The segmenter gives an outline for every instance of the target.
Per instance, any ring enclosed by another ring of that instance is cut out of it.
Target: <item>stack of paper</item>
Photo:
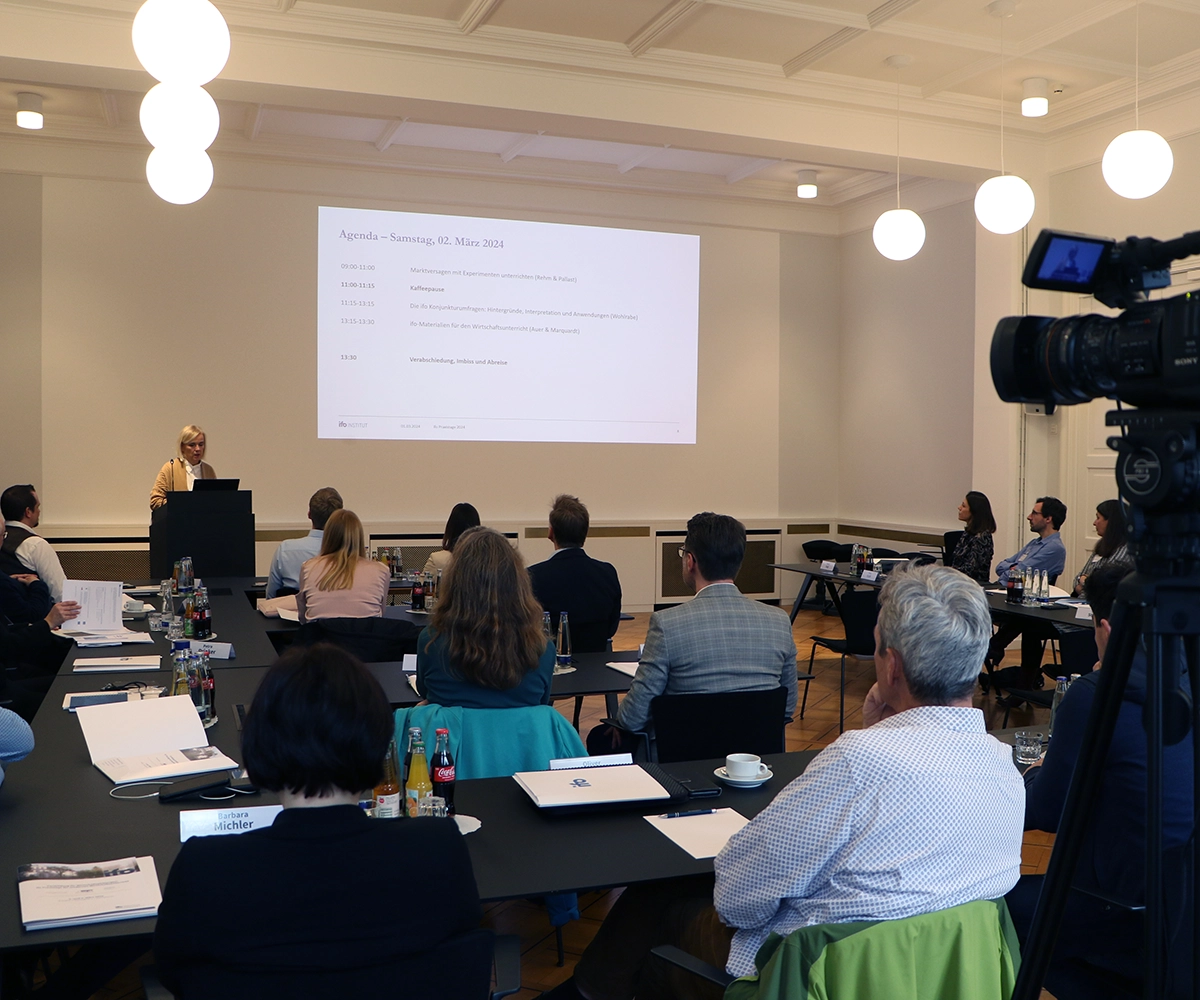
[[[606,665],[611,668],[616,670],[631,677],[635,676],[639,665],[637,661],[630,662],[628,661],[609,661]]]
[[[650,815],[643,817],[653,826],[696,859],[712,858],[718,854],[732,836],[749,822],[746,818],[731,808],[697,810],[693,813]]]
[[[22,921],[26,931],[73,926],[156,915],[162,898],[153,857],[146,856],[85,864],[35,863],[18,867],[19,895]]]
[[[202,721],[188,696],[168,697],[83,707],[76,711],[93,764],[116,784],[172,778],[237,768],[239,764],[208,744]]]
[[[89,647],[119,645],[125,643],[153,643],[153,637],[147,633],[126,629],[122,623],[122,596],[121,583],[116,581],[98,581],[64,580],[62,601],[76,601],[80,606],[80,613],[76,618],[64,623],[61,632],[75,639],[78,646]]]

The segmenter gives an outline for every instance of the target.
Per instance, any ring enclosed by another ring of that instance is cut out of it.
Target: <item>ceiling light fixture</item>
[[[212,185],[213,165],[206,152],[220,129],[220,115],[214,100],[202,87],[222,72],[230,53],[230,32],[222,14],[209,0],[146,0],[135,17],[132,29],[133,48],[140,62],[160,83],[145,95],[139,113],[144,134],[154,147],[147,161],[147,180],[157,195],[173,204],[188,204],[202,198]]]
[[[817,171],[813,169],[805,169],[799,171],[798,176],[797,197],[803,199],[812,199],[816,198],[818,194],[817,177]]]
[[[1021,107],[1023,117],[1042,117],[1048,115],[1048,82],[1046,78],[1037,77],[1025,79],[1023,83],[1023,97]]]
[[[1158,133],[1152,130],[1141,130],[1139,125],[1140,71],[1140,3],[1135,3],[1135,129],[1120,134],[1109,143],[1102,158],[1102,173],[1107,184],[1118,195],[1131,199],[1141,199],[1157,193],[1168,182],[1173,170],[1173,154],[1169,143]]]
[[[1034,193],[1026,181],[1019,176],[1005,173],[1004,152],[1004,58],[1003,27],[1004,19],[1013,15],[1016,7],[1014,0],[995,0],[986,7],[989,14],[998,18],[1000,22],[1000,175],[988,179],[978,189],[974,203],[976,217],[984,228],[999,235],[1011,234],[1025,227],[1032,217],[1035,206]]]
[[[43,96],[35,93],[22,92],[17,94],[17,105],[16,124],[21,128],[33,130],[39,130],[44,127],[43,104]]]
[[[900,208],[900,70],[911,64],[911,56],[898,54],[887,57],[886,63],[897,71],[896,178],[897,209],[887,210],[877,218],[872,231],[874,245],[882,255],[892,260],[901,261],[909,259],[917,254],[924,244],[926,233],[923,222],[918,214],[912,210]]]

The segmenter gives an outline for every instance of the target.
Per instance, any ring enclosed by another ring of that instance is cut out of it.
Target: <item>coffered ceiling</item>
[[[211,86],[223,119],[213,154],[268,155],[449,170],[523,172],[543,179],[793,202],[796,171],[817,168],[824,206],[850,204],[895,185],[896,103],[902,112],[902,174],[974,182],[996,169],[1001,90],[1012,159],[1045,167],[1047,148],[1079,138],[1075,158],[1092,156],[1092,132],[1130,127],[1134,84],[1135,25],[1140,21],[1140,104],[1147,115],[1175,108],[1175,128],[1188,130],[1200,67],[1200,0],[1023,0],[1003,19],[972,0],[456,0],[215,0],[231,25],[233,50],[227,70]],[[0,0],[0,140],[145,144],[137,127],[137,105],[151,81],[135,62],[128,36],[137,0]],[[43,134],[20,134],[12,123],[17,91],[43,92],[48,125]],[[1019,117],[1022,80],[1035,75],[1051,81],[1051,111],[1044,120]],[[885,62],[894,53],[912,57],[899,73]]]

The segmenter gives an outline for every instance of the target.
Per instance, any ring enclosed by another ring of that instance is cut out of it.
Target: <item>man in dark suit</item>
[[[621,589],[617,573],[613,565],[589,557],[582,548],[589,530],[589,515],[586,507],[578,498],[563,494],[555,498],[549,517],[548,537],[557,550],[549,560],[531,566],[529,570],[535,595],[557,628],[560,612],[567,611],[571,632],[572,652],[604,652],[619,623],[621,606]]]

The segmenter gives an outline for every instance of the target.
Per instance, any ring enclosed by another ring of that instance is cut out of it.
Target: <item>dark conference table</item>
[[[269,792],[222,802],[199,801],[162,805],[155,798],[120,802],[108,794],[115,786],[91,764],[77,719],[60,707],[65,693],[96,688],[96,676],[58,675],[33,725],[38,746],[32,755],[9,770],[0,797],[0,871],[10,872],[5,905],[0,906],[0,952],[62,943],[119,938],[152,933],[154,919],[131,920],[27,933],[21,927],[15,870],[21,863],[62,861],[73,863],[152,855],[162,884],[179,849],[179,812],[183,809],[243,807],[277,802]],[[549,892],[591,889],[710,871],[713,862],[693,859],[641,819],[641,812],[662,812],[661,804],[628,811],[554,818],[542,815],[510,777],[460,782],[455,795],[460,812],[478,817],[484,825],[467,839],[482,898],[490,900],[536,896]],[[222,671],[217,680],[218,723],[208,730],[210,742],[241,763],[240,738],[233,705],[249,703],[267,667]],[[703,803],[735,808],[749,818],[762,809],[786,783],[804,770],[814,751],[768,757],[777,774],[758,790],[724,789],[721,798]],[[720,760],[666,765],[677,777],[710,777]],[[136,678],[135,674],[106,675],[118,682]],[[420,864],[419,859],[397,859],[397,864]]]

